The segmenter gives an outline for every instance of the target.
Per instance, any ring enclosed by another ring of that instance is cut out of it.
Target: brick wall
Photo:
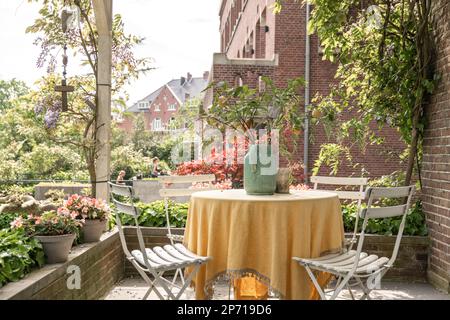
[[[27,300],[31,299],[48,300],[77,300],[81,299],[85,300],[100,299],[123,277],[124,271],[124,257],[117,230],[103,234],[100,242],[79,245],[72,248],[68,261],[61,264],[45,265],[44,267],[33,272],[20,281],[10,283],[0,289],[0,300],[9,299],[16,299]],[[69,265],[74,265],[80,267],[81,277],[81,288],[70,290],[66,287],[68,278],[71,274],[66,272]]]
[[[402,281],[425,282],[426,280],[428,254],[429,252],[429,240],[427,237],[411,236],[403,236],[400,247],[399,252],[393,267],[386,274],[383,279],[395,281]],[[395,243],[396,236],[365,235],[363,250],[371,254],[375,254],[379,256],[391,257]]]
[[[223,0],[223,10],[221,10],[220,30],[222,43],[221,45],[222,51],[227,53],[228,58],[264,58],[271,59],[275,53],[274,49],[275,45],[275,16],[271,7],[275,0],[238,0],[234,1],[228,0]],[[245,52],[244,47],[249,39],[253,31],[253,54]],[[260,45],[264,44],[264,49],[265,55],[257,56],[256,45],[256,41],[260,41]],[[268,32],[261,32],[256,28],[259,22],[260,27],[263,24],[268,27]],[[235,13],[238,11],[242,13]]]
[[[210,79],[215,82],[222,81],[226,82],[230,85],[237,85],[240,79],[245,84],[253,88],[257,88],[259,83],[259,77],[261,76],[274,77],[275,68],[278,62],[278,57],[276,56],[272,59],[229,59],[225,53],[215,53],[213,57],[213,64],[210,73]],[[213,99],[213,91],[211,87],[205,94],[204,101],[204,105],[207,109],[211,104]]]
[[[422,176],[423,188],[422,193],[423,207],[426,214],[429,233],[431,237],[431,249],[428,274],[430,282],[450,293],[450,161],[450,0],[435,0],[434,5],[434,10],[437,50],[436,63],[437,71],[440,75],[441,79],[425,111],[428,121],[424,136]]]

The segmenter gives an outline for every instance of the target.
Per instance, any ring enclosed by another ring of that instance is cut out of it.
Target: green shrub
[[[27,195],[33,195],[34,193],[34,185],[27,185],[29,184],[24,185],[20,184],[21,185],[15,184],[4,184],[0,186],[0,195],[8,195],[12,194],[23,195],[29,194]]]
[[[403,235],[416,236],[423,236],[427,235],[427,230],[425,222],[425,216],[422,210],[422,205],[419,199],[411,208],[407,216]],[[376,219],[370,219],[366,228],[366,233],[384,235],[397,235],[401,221],[401,217],[392,217],[394,218]],[[357,212],[357,206],[355,202],[342,205],[342,210],[344,225],[345,232],[353,232],[355,223],[355,219]],[[362,222],[363,219],[359,219],[358,230],[361,230]]]
[[[149,227],[166,227],[166,221],[164,201],[160,200],[149,203],[137,203],[137,207],[141,210],[141,214],[138,218],[138,222],[140,226]],[[168,206],[170,223],[172,227],[178,227],[182,228],[185,227],[188,209],[188,203],[177,203],[173,201],[169,201]],[[123,225],[135,225],[134,220],[131,216],[122,214],[121,217],[121,221]],[[115,217],[110,220],[110,227],[112,227],[115,223]]]
[[[142,152],[133,150],[132,146],[128,145],[129,146],[121,146],[113,150],[111,156],[111,179],[115,180],[122,169],[126,172],[125,179],[127,180],[138,174],[144,174],[150,170],[150,159],[143,156]]]
[[[36,240],[32,238],[28,238],[22,230],[1,229],[0,232],[0,287],[8,282],[20,280],[35,267],[41,267],[44,263],[44,255],[42,245]]]
[[[67,146],[60,146],[56,145],[48,146],[44,144],[34,146],[32,151],[24,154],[21,158],[21,164],[23,167],[23,177],[26,179],[46,179],[50,178],[57,179],[62,179],[67,178],[72,179],[85,178],[88,176],[86,171],[84,169],[84,163],[80,155]]]
[[[2,229],[6,229],[10,227],[10,223],[21,214],[17,213],[1,213],[0,216],[0,230]]]

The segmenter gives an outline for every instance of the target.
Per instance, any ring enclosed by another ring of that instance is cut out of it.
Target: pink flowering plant
[[[20,216],[10,223],[13,229],[22,229],[30,236],[52,236],[70,234],[78,234],[79,229],[82,225],[82,221],[78,220],[73,216],[65,212],[57,211],[49,211],[45,212],[41,215],[36,215],[30,214],[26,217]]]
[[[77,219],[83,219],[93,220],[95,219],[103,221],[107,218],[110,212],[110,209],[106,202],[98,199],[79,195],[75,194],[70,196],[58,210],[65,213],[65,214],[69,214]]]

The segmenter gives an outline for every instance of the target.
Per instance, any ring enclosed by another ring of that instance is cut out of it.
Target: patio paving
[[[450,300],[450,295],[439,291],[429,284],[425,283],[395,282],[388,282],[386,281],[381,283],[381,289],[372,291],[371,296],[371,300]],[[139,278],[125,278],[118,283],[104,298],[106,300],[141,300],[147,290],[146,282]],[[226,282],[222,282],[216,287],[216,291],[213,300],[228,300],[228,286]],[[188,289],[181,299],[189,300],[194,299],[194,291]],[[345,290],[339,295],[338,299],[343,300],[350,300],[351,298],[347,291]],[[149,297],[150,300],[157,300],[158,298],[154,292]],[[363,291],[355,289],[356,299]],[[230,298],[233,299],[232,289]]]

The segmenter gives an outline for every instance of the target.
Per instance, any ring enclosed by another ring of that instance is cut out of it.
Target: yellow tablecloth
[[[344,232],[339,199],[335,193],[320,191],[296,191],[289,194],[276,194],[272,196],[251,196],[246,194],[244,190],[199,191],[192,195],[189,209],[185,234],[185,246],[198,255],[213,257],[210,261],[200,269],[194,279],[195,290],[197,299],[211,298],[214,280],[220,276],[254,274],[285,299],[307,299],[316,298],[316,293],[305,270],[292,260],[292,256],[305,257],[318,257],[326,252],[341,250],[344,239]]]

